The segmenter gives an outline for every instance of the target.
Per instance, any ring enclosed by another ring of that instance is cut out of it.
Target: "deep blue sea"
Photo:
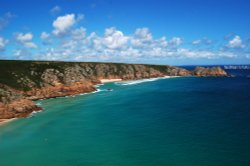
[[[37,101],[45,110],[27,118],[19,119],[0,127],[0,166],[250,166],[250,70],[229,70],[235,77],[225,77],[221,78],[213,77],[183,77],[153,80],[155,79],[114,83],[110,83],[97,87],[101,90],[95,93],[75,96]]]

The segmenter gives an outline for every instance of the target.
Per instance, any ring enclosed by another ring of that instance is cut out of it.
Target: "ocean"
[[[0,127],[0,166],[109,166],[236,166],[250,166],[250,70],[231,69],[227,71],[232,74],[232,77],[182,77],[109,83],[98,87],[99,91],[94,93],[61,98],[42,100],[36,102],[43,107],[44,111],[34,114],[30,117],[16,120]]]

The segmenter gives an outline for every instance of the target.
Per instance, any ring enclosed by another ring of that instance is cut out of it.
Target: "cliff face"
[[[21,61],[0,61],[0,119],[5,119],[17,117],[23,117],[28,115],[34,111],[41,110],[41,108],[35,105],[32,101],[33,100],[56,97],[71,95],[95,91],[94,85],[100,83],[100,79],[117,79],[130,80],[146,78],[169,76],[225,76],[228,74],[219,67],[213,68],[205,68],[199,67],[192,71],[181,68],[170,66],[129,64],[101,63],[91,63],[69,62],[43,62]]]

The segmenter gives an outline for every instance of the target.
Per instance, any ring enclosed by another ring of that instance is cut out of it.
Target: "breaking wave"
[[[36,103],[37,106],[41,106],[42,105],[41,102]]]

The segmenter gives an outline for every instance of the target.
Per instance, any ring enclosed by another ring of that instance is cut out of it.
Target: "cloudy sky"
[[[100,61],[165,64],[179,65],[202,64],[250,64],[250,1],[246,0],[0,0],[0,59],[39,60],[86,61]]]

